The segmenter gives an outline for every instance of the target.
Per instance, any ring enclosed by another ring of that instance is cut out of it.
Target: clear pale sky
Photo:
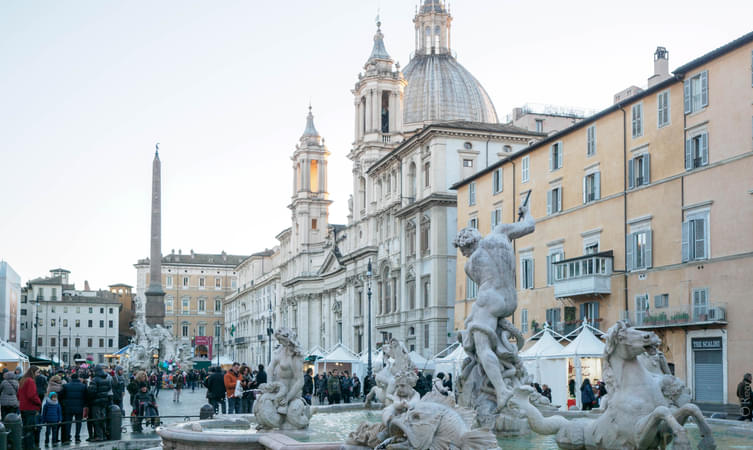
[[[291,154],[304,129],[307,106],[312,103],[316,126],[330,149],[330,222],[345,223],[352,185],[350,164],[346,157],[353,139],[353,99],[350,91],[371,50],[376,12],[380,8],[387,51],[405,67],[413,50],[413,23],[416,0],[161,1],[3,0],[0,9],[0,254],[25,280],[48,275],[49,268],[67,267],[79,289],[87,279],[94,289],[120,282],[136,285],[135,261],[149,255],[149,209],[151,162],[157,141],[163,165],[163,254],[180,248],[185,252],[248,254],[276,245],[275,235],[290,224]],[[456,0],[451,2],[453,47],[461,63],[485,85],[502,119],[516,106],[531,102],[601,109],[611,104],[612,94],[631,85],[644,86],[653,69],[652,55],[658,44],[669,49],[670,70],[752,30],[753,1],[590,1]]]

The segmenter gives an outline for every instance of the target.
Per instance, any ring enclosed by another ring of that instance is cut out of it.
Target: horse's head
[[[657,348],[661,342],[659,338],[652,332],[638,330],[628,326],[625,321],[619,321],[609,329],[606,335],[606,340],[605,355],[607,358],[616,355],[625,360],[635,359],[639,355],[645,352],[654,356],[657,352]]]

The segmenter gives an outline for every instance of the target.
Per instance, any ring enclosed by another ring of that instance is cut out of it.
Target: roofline
[[[621,109],[627,105],[640,100],[675,83],[681,80],[676,76],[667,79],[637,94],[622,100],[591,116],[587,117],[565,129],[535,143],[507,157],[500,160],[478,172],[450,186],[450,190],[455,190],[494,170],[512,160],[525,155],[537,149],[553,142],[608,115]]]
[[[707,53],[675,69],[673,72],[676,76],[684,76],[687,72],[743,46],[753,41],[753,32],[750,32],[730,42]]]
[[[366,171],[367,174],[371,174],[382,164],[390,159],[395,157],[402,150],[410,146],[415,142],[434,131],[442,131],[442,129],[459,130],[466,130],[470,132],[474,132],[480,134],[495,134],[499,135],[516,134],[531,136],[544,136],[544,133],[533,132],[522,129],[519,132],[493,131],[476,130],[461,126],[466,121],[457,121],[457,125],[450,122],[428,124],[421,128],[409,138],[401,143],[394,149],[371,165]],[[504,125],[506,124],[490,123],[492,125]],[[482,122],[474,122],[477,123],[484,123]]]

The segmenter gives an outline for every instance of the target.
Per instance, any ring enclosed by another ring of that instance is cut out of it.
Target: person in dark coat
[[[589,379],[585,378],[580,388],[581,396],[582,410],[591,410],[595,401],[595,397],[592,386]]]
[[[304,383],[302,391],[302,395],[307,404],[310,405],[312,404],[312,397],[314,389],[314,385],[312,375],[313,372],[311,368],[308,368],[304,375]]]
[[[352,381],[347,371],[344,371],[342,376],[340,378],[341,396],[344,403],[350,403],[350,399],[352,395]]]
[[[318,397],[320,406],[324,404],[324,400],[327,395],[327,380],[323,373],[319,373],[316,378],[315,383],[315,395]]]
[[[256,381],[258,386],[267,383],[267,375],[265,371],[264,370],[264,365],[260,364],[259,364],[258,368],[258,372],[256,376]]]
[[[80,380],[78,374],[74,372],[71,376],[71,381],[63,386],[59,400],[63,410],[63,421],[66,422],[76,419],[75,438],[75,443],[81,442],[80,434],[82,425],[84,408],[86,404],[86,387]],[[64,424],[62,428],[62,445],[70,443],[71,439],[71,424]]]
[[[3,376],[3,380],[0,384],[0,406],[2,418],[3,420],[8,413],[19,413],[19,402],[18,397],[19,385],[16,374],[10,371],[6,371]]]
[[[117,366],[112,377],[113,403],[118,406],[121,410],[121,414],[123,415],[123,397],[125,392],[126,386],[126,380],[123,374],[124,369],[120,366]]]
[[[337,371],[333,371],[331,376],[329,376],[327,382],[328,400],[329,404],[340,403],[341,390],[341,386],[339,376],[337,375]]]
[[[87,388],[87,391],[91,398],[91,418],[94,422],[94,437],[92,441],[96,442],[105,440],[105,426],[104,419],[106,419],[107,408],[112,404],[112,397],[113,393],[112,386],[112,380],[105,372],[103,366],[98,365],[95,370],[93,379]]]
[[[44,401],[47,394],[48,378],[40,371],[35,378],[37,393],[40,399],[40,402]]]
[[[207,398],[209,402],[215,409],[215,413],[219,412],[221,406],[222,413],[225,414],[226,412],[225,395],[226,391],[224,381],[224,376],[219,367],[211,368],[212,372],[206,381],[207,393]]]
[[[544,384],[542,386],[542,395],[547,398],[548,398],[550,402],[552,401],[551,390],[548,385]]]
[[[751,384],[753,380],[753,376],[749,372],[743,375],[743,380],[737,385],[736,394],[739,400],[741,409],[741,415],[739,420],[744,421],[748,420],[753,422],[753,396],[751,393]]]
[[[361,384],[360,380],[358,376],[354,374],[352,378],[353,384],[353,396],[356,400],[360,399]]]
[[[447,375],[447,379],[445,380],[444,381],[444,387],[447,388],[448,391],[452,391],[453,389],[452,374],[448,373]]]

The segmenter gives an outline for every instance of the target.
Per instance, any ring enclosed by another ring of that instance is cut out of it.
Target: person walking
[[[328,378],[327,385],[327,389],[329,397],[329,403],[331,404],[335,403],[339,404],[341,395],[341,383],[338,375],[335,369]]]
[[[41,419],[42,423],[46,424],[45,437],[45,446],[49,446],[50,442],[50,437],[52,434],[52,445],[57,446],[59,439],[59,426],[63,416],[61,406],[58,400],[58,395],[56,391],[51,391],[42,408]]]
[[[79,378],[78,373],[74,372],[71,376],[70,382],[65,384],[59,396],[59,400],[63,410],[63,421],[68,422],[74,420],[76,421],[75,436],[75,442],[80,444],[81,440],[80,435],[82,425],[84,408],[86,403],[86,387]],[[65,445],[71,443],[71,424],[67,423],[62,426],[62,444]]]
[[[127,384],[125,376],[123,375],[124,369],[120,366],[116,366],[112,378],[113,400],[113,404],[117,405],[121,411],[121,415],[124,416],[123,399]]]
[[[88,387],[88,392],[91,396],[91,410],[90,419],[93,419],[94,435],[92,441],[96,442],[105,440],[105,422],[107,409],[112,402],[112,382],[110,377],[106,374],[102,365],[97,365],[94,373],[94,377]]]
[[[313,372],[311,368],[308,368],[304,375],[304,382],[303,386],[302,393],[303,398],[308,405],[312,405],[312,397],[314,389],[314,386],[312,374]]]
[[[18,397],[19,385],[16,373],[14,372],[8,371],[3,374],[3,380],[0,384],[0,413],[3,420],[8,413],[19,413],[19,402]]]
[[[589,378],[585,378],[580,388],[581,396],[582,410],[592,410],[595,399],[594,393]]]
[[[267,383],[267,375],[264,369],[264,365],[260,364],[258,366],[258,372],[256,376],[256,381],[258,386],[260,386],[263,384]]]
[[[341,383],[341,395],[344,403],[350,403],[350,399],[352,395],[352,381],[347,371],[344,371],[340,379]]]
[[[207,388],[207,399],[214,408],[215,414],[219,413],[221,407],[222,414],[226,413],[225,395],[226,391],[225,387],[223,374],[221,372],[219,367],[213,367],[211,370],[212,373],[207,377],[205,384]]]
[[[32,364],[19,382],[19,392],[18,396],[23,426],[23,450],[33,450],[39,446],[39,430],[37,426],[37,418],[41,409],[41,401],[38,394],[36,379],[40,369]]]
[[[226,391],[226,395],[228,400],[228,414],[236,414],[241,413],[240,406],[241,402],[242,392],[239,393],[239,373],[240,363],[234,362],[230,369],[224,376],[224,383]]]
[[[179,369],[173,376],[174,392],[173,398],[173,402],[180,403],[180,395],[182,390],[185,383],[185,376],[183,372]]]
[[[360,399],[361,395],[361,385],[359,377],[355,374],[354,374],[352,378],[353,384],[352,392],[353,394],[353,398],[357,400],[357,401]]]
[[[324,404],[324,400],[327,395],[327,381],[323,373],[318,373],[315,384],[315,394],[318,398],[320,406]]]
[[[741,412],[741,416],[739,420],[746,421],[753,421],[753,396],[751,393],[751,383],[753,380],[751,373],[747,373],[743,375],[743,380],[738,384],[736,392],[738,398],[740,402]]]
[[[254,397],[253,386],[254,381],[252,375],[250,367],[244,364],[241,368],[241,384],[243,391],[241,402],[241,411],[246,414],[251,414],[253,410]]]

